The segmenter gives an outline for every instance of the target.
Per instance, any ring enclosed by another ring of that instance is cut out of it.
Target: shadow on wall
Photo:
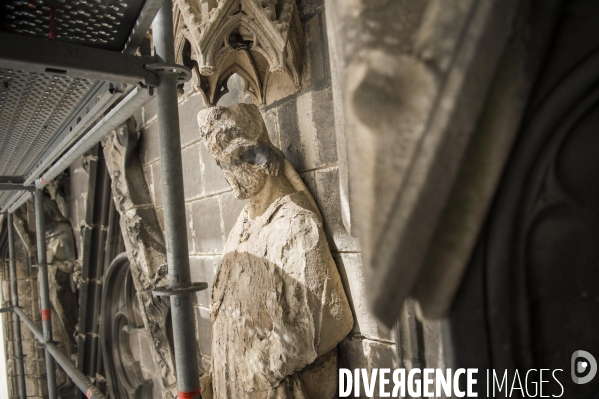
[[[226,85],[228,92],[218,100],[217,106],[231,106],[240,103],[244,103],[251,104],[253,103],[251,95],[246,92],[246,86],[244,81],[238,74],[234,73],[230,77],[227,82]]]

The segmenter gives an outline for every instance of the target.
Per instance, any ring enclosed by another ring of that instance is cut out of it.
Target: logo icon
[[[597,372],[597,362],[595,358],[590,353],[583,350],[577,350],[572,354],[571,361],[571,376],[574,383],[579,384],[585,384],[591,381],[595,376]]]

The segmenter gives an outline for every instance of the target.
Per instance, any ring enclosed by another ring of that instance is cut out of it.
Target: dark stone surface
[[[318,151],[318,166],[330,164],[337,161],[337,153],[333,106],[333,102],[332,89],[329,87],[322,90],[313,92],[312,99],[313,122],[317,129],[316,130],[317,135],[316,139]]]
[[[312,85],[330,75],[328,63],[328,55],[326,35],[326,31],[322,23],[323,19],[321,14],[316,14],[304,23],[305,38],[306,42],[302,78],[302,88],[307,89]]]
[[[278,126],[283,127],[280,132],[281,148],[289,162],[294,166],[297,171],[301,171],[306,169],[306,163],[304,157],[304,149],[302,143],[298,124],[297,107],[297,102],[295,98],[293,98],[278,107],[277,111],[278,121]]]
[[[302,179],[302,180],[312,195],[315,199],[317,198],[317,194],[315,176],[315,172],[313,171],[308,171],[310,172],[305,172],[300,175]],[[320,208],[321,212],[323,211]]]
[[[164,232],[165,229],[164,224],[164,212],[162,208],[156,210],[156,214],[160,225],[161,230]]]
[[[321,12],[324,8],[324,0],[301,0],[297,2],[297,6],[300,13],[300,19],[304,19],[312,17],[316,13]]]

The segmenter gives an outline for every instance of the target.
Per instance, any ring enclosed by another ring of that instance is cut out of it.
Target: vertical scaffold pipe
[[[14,235],[13,215],[9,213],[7,214],[8,232],[9,256],[10,286],[11,288],[11,301],[13,307],[19,307],[17,275],[16,266],[16,257]],[[15,353],[18,377],[18,384],[19,398],[24,399],[27,397],[26,392],[24,364],[21,335],[20,322],[18,315],[13,312],[14,332],[15,346]]]
[[[157,119],[159,136],[166,243],[169,283],[171,289],[189,287],[191,283],[187,237],[181,150],[179,124],[177,94],[177,74],[158,73],[157,104]],[[195,318],[192,298],[194,294],[170,296],[176,369],[179,398],[200,398]],[[165,0],[152,25],[153,39],[157,61],[169,65],[175,65],[172,5],[172,0]]]
[[[52,342],[51,304],[49,298],[49,285],[46,254],[45,223],[44,218],[43,195],[42,191],[36,188],[34,192],[35,215],[38,269],[38,279],[40,296],[41,308],[42,328],[45,342]],[[57,399],[56,374],[54,357],[46,349],[45,353],[46,371],[49,399]]]

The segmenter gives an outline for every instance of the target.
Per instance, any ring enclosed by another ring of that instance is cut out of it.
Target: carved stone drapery
[[[176,36],[175,43],[177,63],[184,64],[193,69],[198,87],[203,94],[206,104],[215,105],[222,96],[228,92],[227,79],[236,72],[245,82],[246,91],[251,95],[257,104],[262,105],[266,104],[266,93],[273,76],[285,77],[295,91],[300,90],[301,46],[302,31],[295,0],[183,0],[176,0],[175,5],[175,26]]]
[[[131,119],[102,141],[107,168],[112,180],[112,189],[116,207],[121,216],[120,222],[126,250],[130,263],[130,269],[134,284],[142,310],[141,313],[148,337],[151,342],[150,349],[156,368],[161,371],[163,397],[168,398],[176,380],[174,366],[174,358],[167,334],[167,314],[170,307],[167,301],[152,296],[151,290],[157,286],[167,285],[166,277],[167,271],[166,251],[163,235],[136,149],[138,136],[134,125],[135,121]]]

